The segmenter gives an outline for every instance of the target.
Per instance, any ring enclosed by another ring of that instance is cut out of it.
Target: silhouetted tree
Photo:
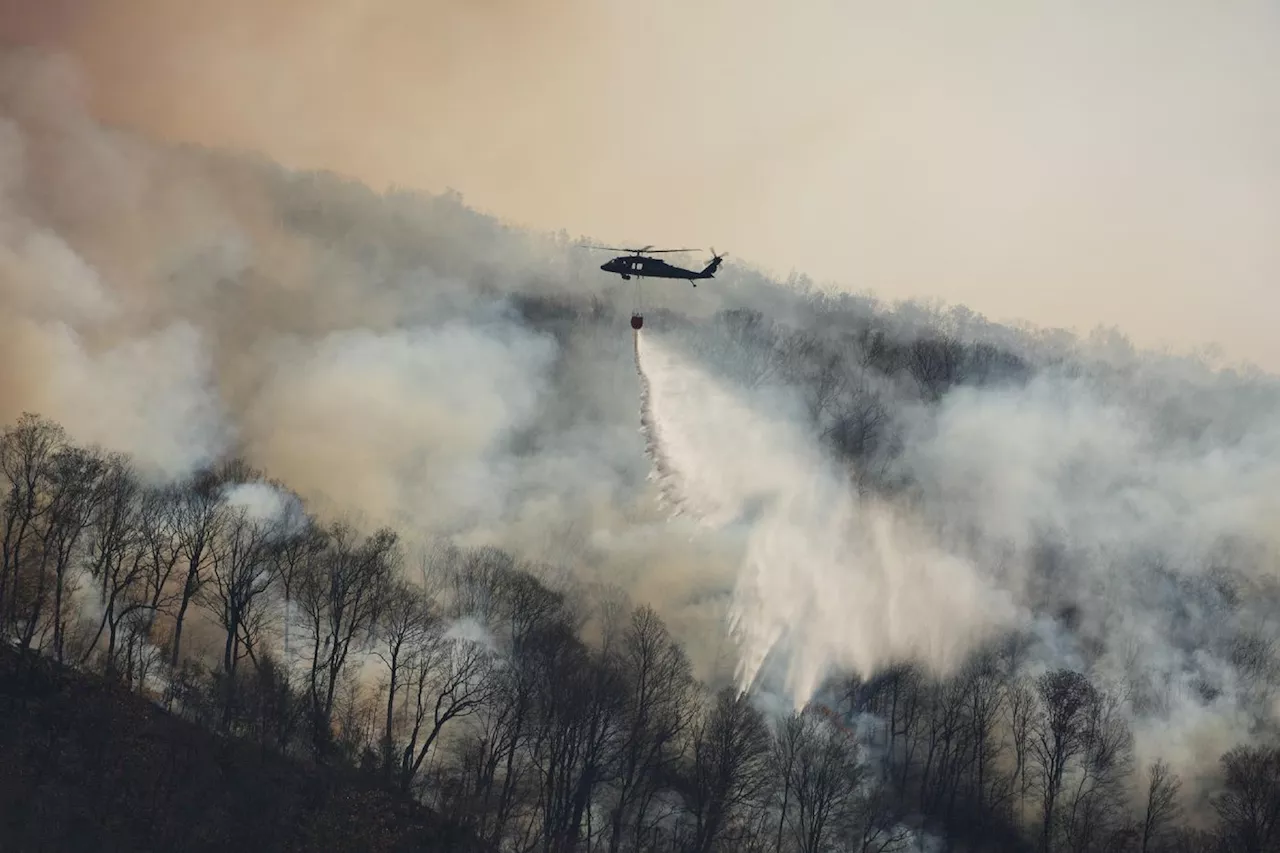
[[[1094,734],[1092,729],[1098,697],[1096,691],[1084,675],[1071,670],[1061,669],[1042,675],[1036,682],[1041,707],[1032,724],[1030,752],[1038,772],[1038,785],[1041,796],[1042,831],[1041,842],[1043,851],[1049,851],[1064,777],[1069,764],[1087,750]]]
[[[425,597],[420,589],[400,578],[395,578],[390,584],[377,627],[378,643],[374,651],[388,669],[388,680],[382,740],[382,760],[384,773],[391,778],[396,759],[395,704],[402,688],[406,670],[411,670],[421,655],[427,652],[427,639],[437,632],[439,619],[432,602]]]
[[[1237,746],[1224,755],[1221,762],[1224,776],[1222,792],[1215,797],[1213,805],[1220,819],[1220,842],[1224,848],[1241,853],[1274,853],[1280,849],[1280,748]]]
[[[1140,853],[1151,853],[1164,848],[1164,843],[1173,829],[1173,824],[1180,818],[1181,810],[1178,798],[1182,783],[1179,777],[1171,772],[1168,763],[1161,758],[1149,765],[1147,772],[1148,782],[1143,810],[1139,825]]]
[[[276,563],[271,559],[271,549],[280,530],[278,519],[255,517],[246,506],[226,507],[219,533],[209,544],[209,578],[200,591],[200,601],[209,609],[224,632],[222,667],[226,685],[223,725],[228,726],[233,715],[239,662],[245,655],[252,656],[260,634],[264,613],[259,601],[274,584]]]
[[[961,379],[965,361],[964,347],[958,340],[946,335],[919,337],[908,348],[907,367],[927,400],[936,401]]]
[[[287,504],[280,522],[281,532],[270,551],[271,558],[275,564],[274,572],[279,581],[282,597],[282,662],[287,670],[291,662],[291,630],[294,617],[293,606],[297,587],[303,577],[316,570],[316,562],[322,559],[328,543],[328,539],[324,530],[299,502],[294,501]]]
[[[102,501],[98,504],[88,535],[87,568],[97,583],[103,614],[86,655],[93,653],[105,628],[107,635],[104,667],[110,675],[115,673],[118,634],[123,621],[147,603],[145,591],[149,555],[144,538],[144,493],[127,463],[118,459],[112,462],[104,476]]]
[[[67,616],[64,598],[68,592],[69,575],[82,554],[82,536],[91,523],[97,506],[103,498],[103,479],[108,466],[107,459],[98,452],[69,445],[58,450],[52,458],[49,482],[50,513],[42,550],[52,562],[53,598],[51,610],[53,657],[60,663],[64,662],[65,637]],[[23,640],[24,647],[29,644],[34,628],[40,621],[40,613],[33,610],[28,619],[28,631]]]
[[[1118,696],[1099,691],[1091,709],[1084,737],[1085,743],[1069,798],[1069,809],[1064,822],[1066,838],[1071,849],[1080,853],[1101,846],[1123,829],[1124,782],[1132,772],[1132,736],[1127,722],[1122,715],[1122,704]]]
[[[799,715],[799,732],[790,732],[787,741],[790,746],[784,785],[791,793],[787,807],[783,813],[796,847],[802,853],[815,853],[827,849],[834,837],[847,834],[857,823],[857,794],[864,776],[856,743],[849,734],[814,712]]]
[[[319,757],[381,776],[456,816],[492,844],[525,851],[622,850],[905,851],[917,825],[990,849],[1023,849],[1035,834],[1040,848],[1074,851],[1272,851],[1277,847],[1277,750],[1269,745],[1242,746],[1223,756],[1224,786],[1213,801],[1220,823],[1206,830],[1179,826],[1179,783],[1162,760],[1147,766],[1144,801],[1125,811],[1133,775],[1128,698],[1096,688],[1085,674],[1063,669],[1024,682],[1028,638],[1018,634],[976,654],[953,675],[941,679],[905,662],[841,682],[849,710],[872,723],[865,739],[815,713],[790,715],[771,730],[750,699],[729,688],[710,697],[694,679],[686,655],[651,607],[632,607],[621,597],[596,600],[600,616],[592,629],[584,589],[494,547],[436,549],[422,587],[403,574],[398,536],[386,528],[366,535],[341,522],[321,527],[296,499],[279,518],[263,519],[228,501],[227,485],[266,480],[236,459],[171,486],[143,486],[126,458],[78,448],[55,425],[30,415],[0,435],[3,567],[0,623],[17,646],[85,664],[97,659],[108,674],[144,689],[159,614],[174,618],[171,663],[190,600],[207,607],[223,630],[221,665],[213,672],[192,656],[168,673],[168,693],[185,717],[283,751],[308,745]],[[1234,669],[1251,680],[1244,703],[1258,715],[1272,696],[1273,642],[1264,633],[1243,631],[1224,642]],[[266,620],[276,618],[274,590],[297,603],[310,649],[305,677],[295,692]],[[744,315],[733,339],[770,350],[790,372],[828,346],[761,327]],[[77,577],[89,577],[99,608],[81,652],[71,600]],[[1186,593],[1240,607],[1240,593],[1227,571]],[[360,679],[367,654],[381,659],[389,678],[380,694]],[[1036,818],[1021,814],[1027,790],[1040,794]],[[1052,568],[1067,571],[1071,556],[1063,549]]]
[[[170,652],[170,666],[176,669],[180,660],[182,635],[188,608],[208,579],[206,570],[212,555],[211,546],[226,522],[226,506],[220,480],[212,471],[203,471],[189,479],[177,492],[174,508],[173,524],[184,567],[181,590],[177,598]]]
[[[361,648],[372,636],[400,555],[397,535],[388,529],[381,529],[364,538],[346,523],[334,523],[327,529],[327,547],[322,557],[307,564],[299,581],[298,602],[306,621],[312,647],[308,680],[313,736],[316,752],[324,756],[330,738],[335,694],[353,647]]]
[[[34,414],[24,413],[15,425],[8,427],[0,438],[0,486],[4,488],[3,519],[3,535],[0,539],[0,634],[21,637],[34,633],[34,626],[25,632],[19,627],[20,619],[42,606],[47,580],[45,569],[49,556],[45,544],[54,510],[49,488],[57,456],[66,445],[66,435],[61,426]]]
[[[688,659],[653,609],[647,605],[634,609],[617,650],[617,664],[625,690],[618,754],[618,765],[612,787],[614,797],[609,814],[609,851],[615,853],[621,849],[625,827],[629,824],[633,846],[639,850],[649,829],[649,816],[664,779],[672,774],[681,755],[681,740],[690,725],[694,713],[695,685]]]
[[[695,724],[692,732],[691,763],[686,801],[694,823],[690,849],[698,853],[708,853],[724,838],[733,836],[734,822],[761,793],[768,779],[767,764],[770,752],[768,731],[760,711],[751,705],[749,697],[737,694],[732,688],[722,689]]]
[[[400,762],[400,782],[405,789],[409,788],[445,726],[453,720],[469,716],[490,703],[496,689],[493,678],[494,656],[482,641],[475,638],[447,634],[438,622],[413,639],[417,644],[412,657],[413,717]]]

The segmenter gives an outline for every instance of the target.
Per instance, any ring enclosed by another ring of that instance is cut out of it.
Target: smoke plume
[[[593,234],[610,244],[717,245],[771,266],[899,297],[938,293],[992,316],[1079,328],[1118,324],[1143,344],[1217,342],[1233,356],[1280,367],[1271,319],[1280,307],[1266,283],[1280,273],[1280,141],[1279,8],[1267,2],[1216,4],[1144,0],[1080,7],[1002,0],[980,6],[816,0],[799,5],[747,0],[652,0],[639,9],[617,0],[462,1],[454,0],[231,0],[199,6],[152,0],[0,0],[0,40],[55,45],[83,61],[97,114],[163,138],[262,152],[291,168],[334,169],[374,186],[457,187],[476,205],[538,228]]]
[[[329,514],[394,525],[410,537],[498,544],[654,604],[689,649],[703,677],[718,678],[728,631],[739,684],[759,683],[801,704],[830,675],[916,659],[944,672],[985,641],[1016,629],[1032,638],[1025,674],[1064,664],[1131,687],[1130,714],[1143,756],[1165,755],[1188,775],[1207,770],[1230,744],[1263,737],[1280,723],[1275,516],[1280,472],[1280,393],[1272,377],[1213,369],[1200,361],[1135,352],[1106,337],[1084,341],[988,323],[972,313],[825,296],[726,265],[711,288],[646,283],[649,335],[627,340],[630,296],[598,272],[598,259],[558,238],[516,230],[464,206],[456,196],[374,190],[332,174],[292,172],[257,158],[163,144],[98,124],[86,110],[83,80],[71,64],[19,50],[0,64],[0,421],[34,410],[62,423],[75,439],[127,452],[152,479],[175,478],[236,453]],[[657,504],[645,442],[663,462],[663,483],[689,517],[670,519]],[[637,400],[644,400],[646,437],[636,426]]]

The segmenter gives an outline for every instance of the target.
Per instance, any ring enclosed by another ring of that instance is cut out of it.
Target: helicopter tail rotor
[[[715,273],[718,269],[724,257],[724,253],[718,253],[712,248],[713,258],[702,271],[698,274],[697,278],[708,278],[713,277]]]

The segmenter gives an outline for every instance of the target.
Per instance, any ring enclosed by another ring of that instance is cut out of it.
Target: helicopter
[[[686,252],[699,251],[694,248],[655,248],[649,245],[642,248],[619,248],[611,246],[585,246],[581,248],[602,248],[606,251],[627,253],[599,265],[607,273],[617,273],[624,280],[635,278],[681,278],[698,288],[698,279],[714,278],[724,256],[712,249],[712,261],[700,271],[670,264],[658,257],[646,257],[646,255],[659,255],[665,252]],[[644,325],[644,315],[640,313],[640,282],[636,282],[636,305],[631,314],[631,328],[638,332]]]
[[[601,265],[600,269],[607,272],[619,274],[623,280],[648,277],[689,280],[694,288],[698,279],[712,279],[724,256],[712,249],[713,257],[707,266],[700,271],[687,269],[670,264],[661,259],[644,256],[650,254],[696,251],[692,249],[654,249],[651,245],[638,249],[629,249],[610,247],[587,246],[583,248],[628,252]]]
[[[713,257],[706,267],[699,271],[675,266],[661,259],[645,256],[651,254],[696,251],[691,249],[654,249],[651,245],[638,249],[626,249],[613,247],[583,246],[585,248],[627,252],[601,265],[600,270],[620,275],[623,280],[638,279],[646,277],[689,280],[693,287],[697,287],[696,280],[713,278],[724,257],[712,250]],[[640,310],[639,288],[637,283],[636,305],[631,316],[631,328],[637,332],[643,327],[643,316]]]

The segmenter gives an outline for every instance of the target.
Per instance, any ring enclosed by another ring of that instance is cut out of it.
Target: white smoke
[[[248,409],[245,424],[253,451],[289,473],[288,484],[345,506],[358,507],[370,517],[400,523],[427,523],[432,529],[455,530],[467,524],[503,517],[503,498],[515,476],[503,443],[510,431],[526,424],[536,412],[545,386],[545,371],[555,355],[554,341],[513,324],[483,325],[451,324],[378,333],[362,328],[336,332],[318,341],[278,341],[261,354],[275,367],[261,394]],[[313,459],[325,459],[323,467],[309,465]]]
[[[650,290],[676,324],[745,306],[814,339],[846,345],[837,372],[884,406],[884,436],[858,480],[913,483],[911,500],[861,497],[813,439],[791,391],[724,385],[642,336],[632,343],[608,313],[630,306],[629,290],[602,279],[592,255],[506,227],[445,196],[377,192],[331,175],[300,175],[234,157],[166,148],[105,129],[90,118],[63,69],[30,59],[0,64],[0,421],[34,410],[64,424],[75,439],[125,451],[156,477],[176,477],[231,451],[303,495],[311,508],[393,525],[407,537],[453,532],[465,544],[493,543],[618,586],[661,610],[704,672],[723,638],[720,602],[731,599],[742,683],[779,679],[797,704],[826,671],[917,657],[943,669],[983,637],[1023,623],[1022,607],[1036,611],[1037,665],[1069,665],[1111,677],[1147,676],[1155,724],[1139,727],[1140,749],[1207,767],[1252,725],[1259,707],[1278,716],[1273,687],[1231,659],[1236,633],[1272,639],[1279,445],[1277,395],[1245,381],[1096,341],[1105,370],[1057,334],[1025,333],[954,312],[947,321],[1036,365],[1068,362],[1088,379],[1048,378],[1004,389],[950,388],[936,405],[918,402],[909,364],[895,347],[944,327],[935,311],[879,308],[854,299],[818,304],[764,276],[725,268],[713,288]],[[636,355],[650,452],[665,492],[703,527],[696,543],[640,503],[646,459],[635,432]],[[730,371],[767,373],[778,365],[765,329],[756,340],[734,340]],[[888,354],[877,363],[858,340],[866,329],[885,331]],[[1045,541],[1068,555],[1050,567],[1035,564]],[[1223,568],[1236,584],[1233,599],[1213,589]],[[719,322],[699,324],[714,346]],[[1074,610],[1074,625],[1057,621],[1058,609]]]
[[[1241,672],[1231,658],[1235,634],[1274,636],[1276,622],[1267,612],[1268,593],[1255,599],[1246,590],[1274,591],[1280,485],[1280,434],[1274,397],[1258,393],[1241,432],[1227,441],[1236,413],[1208,408],[1197,413],[1204,423],[1200,437],[1170,436],[1167,406],[1125,394],[1123,383],[1100,387],[1091,380],[1048,372],[1015,389],[954,389],[929,416],[910,426],[896,472],[913,481],[932,523],[956,531],[977,531],[966,551],[974,560],[1001,565],[1001,584],[1029,608],[1046,615],[1068,610],[1075,614],[1068,625],[1040,619],[1036,667],[1066,666],[1085,671],[1131,696],[1137,753],[1146,762],[1162,756],[1186,779],[1215,764],[1219,755],[1257,732],[1252,716],[1276,718],[1266,694],[1280,686],[1275,674]],[[1160,384],[1143,376],[1139,386],[1155,397]],[[1042,562],[1045,541],[1057,549],[1051,563]],[[1194,386],[1185,387],[1170,401],[1178,406]],[[1250,397],[1238,393],[1231,401],[1239,407]],[[1225,600],[1216,585],[1236,589]]]
[[[267,482],[254,481],[228,485],[224,490],[224,496],[228,506],[243,512],[250,521],[276,527],[283,536],[302,531],[303,506],[296,496],[288,493]]]
[[[1135,406],[1105,400],[1083,380],[1044,375],[1017,389],[955,389],[942,400],[935,414],[909,433],[901,468],[948,517],[976,525],[992,538],[1026,551],[1044,530],[1061,531],[1107,558],[1124,557],[1140,551],[1163,551],[1190,567],[1206,565],[1205,554],[1224,537],[1273,538],[1273,521],[1280,507],[1280,411],[1268,411],[1234,442],[1168,442],[1159,437],[1159,422]]]
[[[784,693],[797,708],[806,704],[829,674],[843,668],[869,675],[879,666],[905,659],[919,660],[943,673],[958,665],[978,643],[1018,623],[1022,615],[1009,595],[997,589],[971,562],[947,553],[931,542],[927,532],[880,499],[856,495],[850,482],[799,427],[799,402],[782,391],[735,392],[697,368],[678,359],[670,348],[640,337],[636,349],[648,389],[645,419],[682,509],[712,530],[739,539],[743,556],[731,607],[731,629],[740,647],[738,678],[742,690],[766,674],[767,660],[775,655]]]

